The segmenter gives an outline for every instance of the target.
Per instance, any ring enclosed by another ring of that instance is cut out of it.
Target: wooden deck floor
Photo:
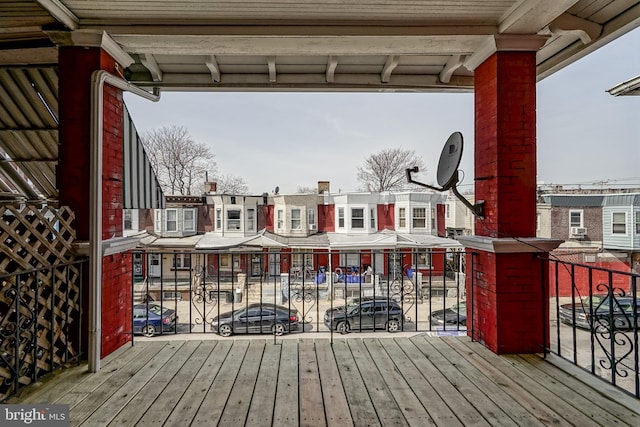
[[[70,405],[71,425],[104,426],[162,425],[173,426],[358,426],[419,426],[570,425],[585,426],[640,425],[640,401],[582,372],[561,369],[536,355],[514,356],[497,356],[466,337],[440,337],[360,338],[354,335],[334,340],[333,346],[328,339],[289,339],[277,340],[260,338],[137,342],[134,347],[122,348],[106,359],[100,372],[90,375],[84,366],[70,369],[16,397],[10,403],[62,403]]]

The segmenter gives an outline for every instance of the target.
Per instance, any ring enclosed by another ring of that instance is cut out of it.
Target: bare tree
[[[368,191],[396,191],[414,187],[407,182],[406,175],[406,169],[411,167],[418,166],[421,171],[424,171],[424,164],[422,158],[417,155],[415,151],[401,148],[387,148],[366,158],[364,164],[358,168],[357,177],[362,186],[362,189]]]
[[[318,189],[316,187],[306,186],[298,186],[296,192],[298,194],[316,194],[318,193]]]
[[[216,177],[217,187],[217,193],[234,194],[248,194],[248,187],[246,183],[242,177],[234,175],[220,175]]]
[[[166,193],[171,194],[189,195],[201,193],[206,170],[216,172],[217,166],[214,160],[214,155],[205,144],[196,142],[189,134],[186,128],[181,126],[171,125],[147,132],[141,137],[150,161],[156,172],[161,186]]]

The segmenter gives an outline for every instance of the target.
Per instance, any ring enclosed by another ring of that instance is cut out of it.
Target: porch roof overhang
[[[640,95],[640,75],[619,84],[607,90],[608,93],[614,96],[636,96]]]
[[[262,229],[258,234],[250,236],[225,236],[218,233],[212,232],[205,233],[195,246],[195,250],[210,250],[223,249],[240,248],[242,247],[255,249],[258,248],[282,248],[288,246],[285,244],[276,240],[271,236],[267,235],[266,230]]]
[[[54,0],[18,0],[0,3],[0,139],[4,160],[0,162],[0,198],[32,199],[42,194],[51,204],[57,201],[56,169],[58,160],[58,47],[68,46],[102,47],[123,66],[122,76],[135,85],[169,91],[301,91],[436,92],[473,92],[474,68],[498,49],[535,49],[537,80],[548,76],[640,25],[640,0],[541,0],[435,1],[407,2],[356,0],[348,2],[283,0],[275,3],[256,0],[220,3],[207,0],[180,1]]]
[[[203,235],[192,235],[194,236],[182,237],[160,237],[153,240],[145,243],[145,246],[155,248],[184,248],[184,249],[196,247],[198,243],[203,237]]]

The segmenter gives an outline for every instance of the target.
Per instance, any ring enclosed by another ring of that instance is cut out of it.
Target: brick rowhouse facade
[[[476,200],[485,200],[485,219],[476,219],[476,235],[498,240],[508,238],[535,238],[536,216],[536,96],[535,51],[503,51],[499,49],[475,69],[475,188]],[[549,321],[543,302],[548,292],[542,269],[547,264],[539,259],[542,254],[528,251],[509,253],[479,250],[473,258],[473,270],[476,287],[468,290],[466,295],[473,295],[473,336],[496,353],[529,353],[542,351],[545,344],[545,328]]]
[[[58,173],[60,204],[70,206],[75,213],[75,224],[78,240],[88,241],[90,233],[89,226],[90,207],[89,203],[91,119],[91,75],[96,70],[105,70],[116,75],[116,61],[102,49],[95,47],[73,47],[59,47],[59,112],[60,118],[59,137],[60,143]],[[103,111],[102,239],[122,236],[123,180],[123,102],[122,91],[107,84],[104,86]],[[132,339],[131,330],[131,287],[132,263],[128,255],[116,254],[104,257],[102,263],[102,326],[101,357],[105,356]],[[84,282],[83,297],[83,336],[88,336],[88,287],[92,284]],[[83,344],[86,355],[86,339]]]

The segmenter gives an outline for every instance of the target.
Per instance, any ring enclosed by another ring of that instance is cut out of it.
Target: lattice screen
[[[76,262],[72,248],[75,232],[71,225],[75,214],[68,208],[37,208],[30,206],[0,206],[0,317],[0,402],[15,393],[19,388],[32,382],[41,376],[65,364],[78,355],[80,341],[81,264]]]

